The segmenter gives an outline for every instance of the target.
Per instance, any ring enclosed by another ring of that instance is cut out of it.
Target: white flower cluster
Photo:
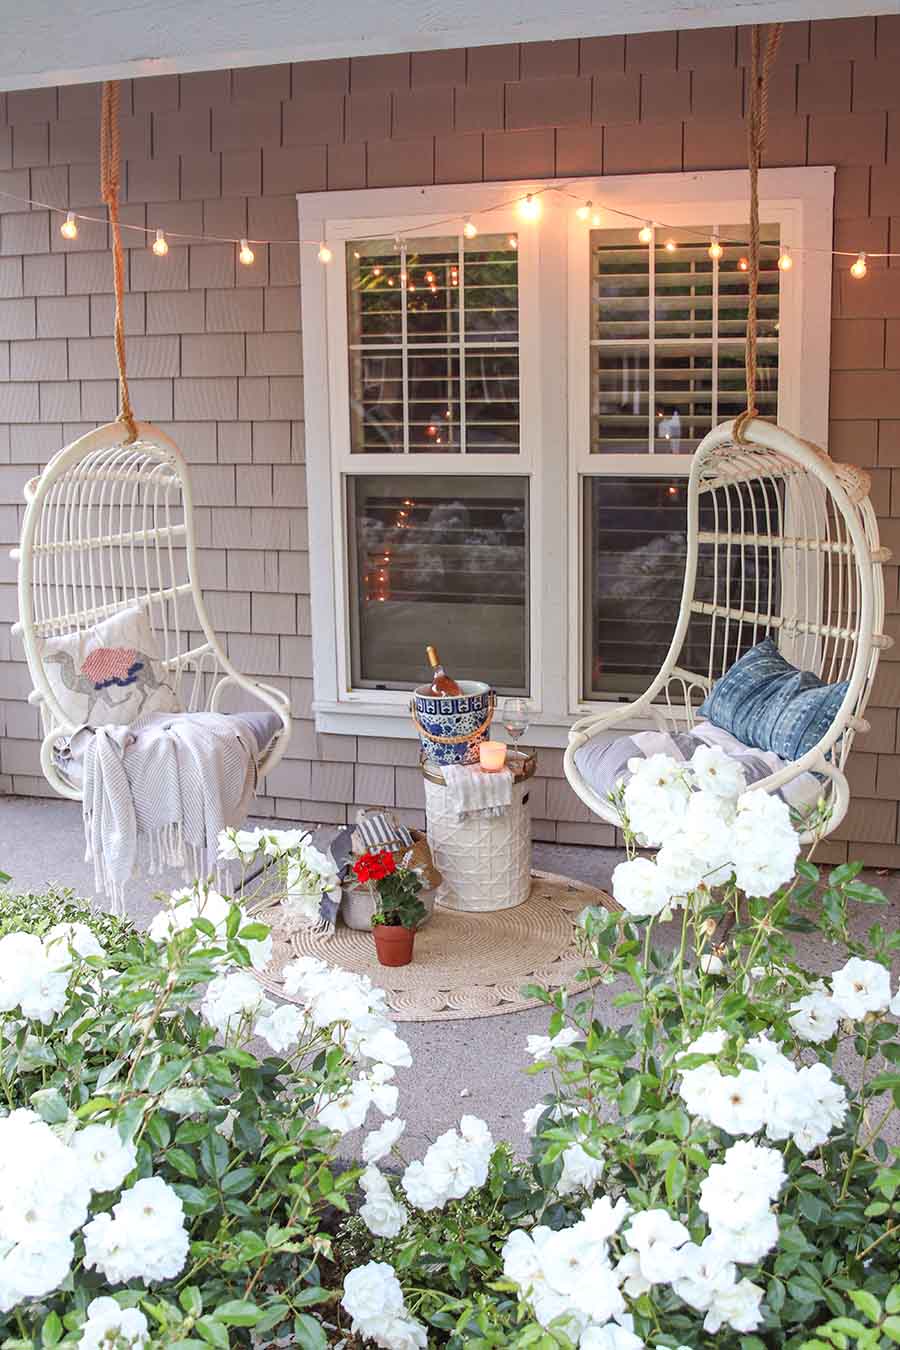
[[[149,937],[158,944],[167,943],[175,934],[188,928],[199,918],[207,920],[216,930],[216,943],[225,944],[227,921],[233,903],[205,883],[197,881],[190,887],[172,892],[168,904],[155,915],[148,929]],[[262,939],[254,939],[244,942],[254,970],[263,971],[271,961],[273,945],[271,934]],[[224,956],[217,961],[221,969],[228,966],[228,958]]]
[[[485,1121],[470,1115],[463,1115],[458,1130],[447,1130],[429,1147],[423,1159],[412,1162],[405,1171],[401,1184],[411,1204],[424,1211],[443,1209],[449,1200],[462,1198],[473,1189],[483,1186],[487,1179],[494,1143]]]
[[[408,1209],[395,1199],[389,1182],[374,1164],[369,1164],[360,1178],[360,1185],[366,1197],[364,1204],[359,1208],[359,1213],[370,1232],[379,1237],[390,1238],[397,1237],[404,1227],[408,1217]]]
[[[30,1110],[16,1110],[0,1120],[0,1310],[8,1311],[23,1300],[41,1297],[55,1290],[68,1276],[74,1252],[73,1233],[83,1228],[86,1267],[94,1265],[111,1281],[160,1279],[179,1273],[189,1249],[180,1200],[160,1178],[141,1179],[119,1199],[111,1215],[105,1212],[89,1220],[90,1196],[118,1190],[138,1163],[134,1143],[123,1140],[115,1128],[97,1123],[67,1131],[67,1141]],[[137,1343],[138,1326],[132,1317],[123,1326],[123,1335]],[[97,1318],[111,1314],[110,1300],[100,1300]],[[96,1321],[84,1344],[91,1346],[100,1334]]]
[[[232,827],[221,831],[218,837],[218,856],[221,861],[240,861],[247,864],[259,853],[271,858],[279,858],[297,852],[310,838],[309,831],[302,829],[276,829],[272,827],[258,828],[239,830]]]
[[[148,1323],[143,1313],[138,1308],[122,1308],[113,1298],[107,1296],[94,1299],[87,1307],[87,1319],[81,1329],[80,1350],[109,1350],[113,1345],[118,1350],[135,1350],[146,1343],[149,1338]]]
[[[189,1240],[185,1227],[182,1202],[176,1192],[159,1177],[149,1177],[140,1180],[123,1192],[111,1213],[100,1213],[84,1227],[85,1254],[84,1263],[87,1269],[95,1268],[111,1283],[120,1283],[135,1279],[151,1282],[171,1278],[180,1272],[188,1256]]]
[[[618,864],[613,873],[613,892],[618,902],[635,917],[654,916],[677,904],[700,885],[715,886],[734,876],[738,886],[751,896],[768,896],[792,878],[800,843],[791,823],[788,807],[781,799],[759,791],[744,791],[746,784],[743,768],[717,747],[699,746],[688,765],[661,754],[628,761],[631,777],[622,794],[629,825],[642,844],[660,847],[655,860],[640,857]]]
[[[742,1068],[735,1074],[722,1074],[712,1061],[683,1071],[678,1091],[689,1113],[734,1136],[753,1135],[764,1129],[767,1137],[776,1143],[790,1138],[800,1151],[807,1154],[826,1141],[832,1131],[843,1123],[848,1107],[845,1090],[832,1076],[830,1069],[821,1062],[799,1068],[764,1036],[760,1034],[742,1048],[755,1062],[756,1068]],[[696,1042],[687,1048],[689,1053],[706,1053],[706,1045],[696,1050]]]
[[[891,998],[890,973],[879,963],[852,956],[831,978],[831,993],[822,982],[809,993],[791,1005],[790,1024],[801,1039],[814,1043],[822,1043],[834,1036],[842,1020],[855,1021],[890,1011],[896,1016],[900,1014],[900,988]]]
[[[350,1271],[344,1280],[342,1306],[352,1319],[352,1332],[363,1339],[372,1341],[385,1350],[409,1350],[427,1346],[427,1329],[406,1310],[402,1289],[393,1267],[386,1262],[370,1262]]]
[[[23,1018],[49,1025],[66,1006],[69,981],[72,967],[79,959],[105,955],[103,948],[85,924],[59,924],[50,929],[43,939],[35,935],[23,932],[8,933],[0,941],[0,1013],[19,1009]]]

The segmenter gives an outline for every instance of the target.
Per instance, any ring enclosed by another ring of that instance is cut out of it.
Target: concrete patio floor
[[[398,1112],[408,1123],[406,1156],[420,1156],[427,1142],[455,1124],[462,1113],[471,1112],[485,1119],[497,1138],[506,1137],[517,1149],[524,1146],[521,1116],[547,1089],[547,1079],[527,1075],[526,1036],[546,1031],[547,1013],[542,1008],[498,1016],[449,1022],[404,1023],[399,1030],[411,1047],[414,1068],[397,1073],[401,1091]],[[95,894],[92,867],[85,863],[80,806],[57,799],[26,799],[0,797],[0,870],[10,874],[17,891],[38,890],[54,881],[106,908],[106,902]],[[621,853],[613,849],[537,844],[534,850],[534,866],[606,888]],[[866,874],[866,880],[882,889],[889,899],[885,909],[859,911],[854,927],[861,933],[876,919],[891,931],[900,924],[900,872],[886,875]],[[138,926],[145,926],[156,911],[155,893],[184,883],[174,872],[131,887],[127,903],[129,915]],[[797,938],[798,953],[810,966],[826,971],[841,963],[842,955],[816,934]],[[597,1005],[609,1020],[627,1020],[628,1013],[611,1008],[612,990],[598,990]],[[851,1077],[853,1065],[844,1066]]]

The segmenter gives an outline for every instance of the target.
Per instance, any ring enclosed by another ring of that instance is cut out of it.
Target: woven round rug
[[[522,996],[522,986],[533,983],[574,992],[589,986],[578,978],[586,961],[578,945],[578,916],[587,905],[617,910],[618,904],[604,892],[580,882],[549,873],[534,872],[530,898],[517,908],[491,912],[467,913],[436,906],[430,922],[417,933],[412,964],[400,968],[383,967],[378,963],[371,934],[339,926],[333,935],[323,937],[305,929],[287,933],[280,919],[280,905],[260,909],[256,916],[272,928],[273,960],[259,979],[272,993],[291,1002],[283,990],[282,971],[296,957],[311,955],[348,970],[365,975],[387,992],[387,1005],[396,1021],[420,1022],[485,1017],[515,1012],[539,1005],[539,1000]]]

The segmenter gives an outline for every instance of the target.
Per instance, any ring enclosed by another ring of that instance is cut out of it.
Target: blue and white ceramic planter
[[[488,685],[477,681],[461,681],[462,696],[446,696],[434,697],[427,686],[417,689],[414,694],[414,711],[425,761],[437,765],[472,763],[479,762],[479,743],[487,737],[494,704],[493,692]],[[461,738],[447,743],[440,741],[437,737]]]

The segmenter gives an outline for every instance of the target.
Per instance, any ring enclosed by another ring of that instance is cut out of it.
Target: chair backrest
[[[670,654],[676,664],[670,678],[680,706],[691,705],[690,690],[706,690],[748,649],[770,635],[790,662],[829,683],[848,680],[848,690],[832,728],[820,747],[843,765],[868,701],[880,653],[892,640],[883,634],[884,609],[883,564],[891,555],[880,547],[875,515],[868,496],[869,476],[853,466],[834,464],[822,450],[769,423],[755,419],[747,430],[747,444],[734,442],[729,423],[714,429],[698,447],[693,461],[688,498],[688,551],[682,607]]]
[[[175,445],[155,428],[139,423],[139,439],[126,445],[126,427],[116,422],[97,429],[60,451],[28,486],[20,552],[19,583],[20,628],[33,682],[50,725],[64,726],[67,720],[55,697],[42,658],[42,639],[86,630],[104,618],[137,605],[144,606],[182,705],[190,710],[207,708],[218,675],[232,670],[209,623],[196,575],[196,557],[190,482],[183,457]]]

